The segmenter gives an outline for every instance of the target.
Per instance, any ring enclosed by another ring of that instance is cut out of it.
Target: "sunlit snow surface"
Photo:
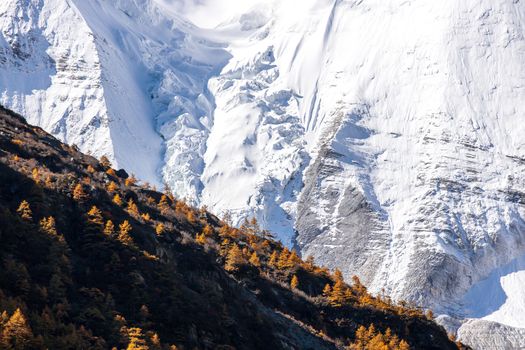
[[[178,196],[222,214],[228,210],[236,221],[254,214],[287,245],[295,245],[304,256],[312,254],[320,264],[341,268],[347,277],[357,273],[372,290],[411,300],[466,321],[458,333],[461,339],[480,348],[509,348],[520,346],[518,326],[524,328],[525,180],[525,38],[525,3],[513,0],[415,1],[389,0],[282,0],[278,1],[188,0],[8,0],[0,2],[0,102],[28,116],[28,120],[96,155],[106,154],[142,178],[157,184],[166,182]],[[455,331],[457,321],[444,317],[442,322]],[[489,333],[476,344],[476,334]]]

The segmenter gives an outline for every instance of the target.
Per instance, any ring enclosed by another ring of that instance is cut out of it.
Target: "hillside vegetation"
[[[192,208],[165,189],[162,193],[121,170],[114,170],[107,159],[98,160],[60,142],[39,128],[27,125],[21,117],[5,109],[0,109],[0,349],[348,349],[386,350],[425,349],[455,349],[463,347],[450,340],[444,330],[433,322],[431,314],[405,304],[396,305],[387,298],[372,297],[356,277],[347,284],[339,272],[317,267],[311,258],[303,259],[271,238],[271,234],[260,229],[255,220],[248,220],[239,228],[229,226],[227,218],[219,219],[202,208]]]

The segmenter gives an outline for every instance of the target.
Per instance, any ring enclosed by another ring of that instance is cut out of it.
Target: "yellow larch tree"
[[[290,280],[290,285],[291,289],[297,289],[299,285],[299,281],[297,276],[295,275],[293,275],[291,281]]]
[[[278,259],[278,254],[276,250],[274,250],[271,255],[268,264],[272,267],[277,267]]]
[[[241,249],[239,247],[236,243],[234,243],[229,250],[228,253],[226,260],[225,269],[228,271],[236,271],[244,262],[244,260]]]
[[[137,219],[141,218],[140,217],[140,213],[138,208],[132,198],[130,198],[127,203],[127,212],[133,217]]]
[[[87,199],[87,196],[84,191],[83,187],[81,183],[79,183],[74,187],[73,194],[73,199],[77,201],[83,201]]]
[[[122,242],[122,243],[126,245],[131,246],[134,244],[133,240],[129,233],[131,232],[132,228],[131,224],[126,220],[119,225],[119,231],[118,240]]]
[[[107,191],[111,193],[115,192],[118,188],[118,186],[114,181],[110,181],[108,185],[107,186]]]
[[[108,220],[105,225],[103,233],[107,236],[113,236],[115,233],[115,227],[112,221],[110,220]]]
[[[162,223],[158,223],[155,228],[156,233],[159,237],[160,236],[165,232],[165,225]]]
[[[50,216],[47,218],[42,218],[39,223],[40,225],[41,230],[49,235],[54,236],[58,235],[56,228],[56,223],[54,217]]]
[[[256,252],[254,251],[251,255],[249,261],[249,263],[256,267],[260,267],[261,265],[260,260]]]
[[[101,226],[105,225],[104,224],[102,213],[96,206],[92,206],[92,208],[88,211],[87,216],[88,214],[88,222]]]
[[[123,201],[119,194],[118,193],[114,195],[112,201],[115,204],[119,206],[122,206],[123,202]]]
[[[24,220],[27,221],[31,221],[32,219],[32,211],[29,204],[26,200],[23,200],[20,204],[17,210],[18,215]]]

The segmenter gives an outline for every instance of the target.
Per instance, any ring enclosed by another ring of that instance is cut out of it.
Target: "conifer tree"
[[[165,228],[164,224],[160,223],[158,223],[155,228],[156,233],[159,237],[161,235],[165,232]]]
[[[103,231],[106,236],[113,236],[115,233],[115,227],[112,221],[110,220],[108,220],[105,225],[104,230],[105,231]]]
[[[399,343],[398,348],[398,350],[410,350],[410,346],[409,345],[405,340],[401,340]]]
[[[8,349],[19,350],[23,350],[29,348],[31,343],[33,340],[33,335],[26,318],[19,308],[18,308],[9,319],[6,323],[3,329],[2,334],[2,347]]]
[[[322,293],[324,297],[329,298],[330,294],[331,296],[332,289],[330,285],[330,284],[327,283],[324,288]]]
[[[251,256],[249,260],[249,263],[256,267],[260,267],[261,265],[260,260],[256,252],[254,251]]]
[[[192,224],[196,222],[196,218],[194,213],[193,210],[190,209],[186,214],[186,218],[188,222]]]
[[[303,265],[306,270],[310,272],[313,272],[315,269],[315,264],[313,256],[309,255]]]
[[[293,249],[288,258],[287,265],[288,268],[290,268],[300,263],[301,261],[301,260],[298,256],[295,250],[294,251]]]
[[[213,231],[214,232],[212,227],[208,224],[207,223],[203,229],[202,233],[207,237],[211,237],[213,235]]]
[[[115,192],[118,188],[117,184],[113,181],[110,181],[107,187],[107,191],[111,193]]]
[[[168,201],[168,197],[166,195],[162,195],[160,201],[159,199],[158,208],[162,215],[166,215],[170,208]]]
[[[206,237],[202,232],[201,234],[197,234],[196,237],[196,242],[201,245],[203,245],[207,242]]]
[[[354,275],[353,277],[352,275],[352,282],[353,282],[352,286],[358,295],[362,295],[367,294],[367,290],[365,286],[363,285],[358,277]]]
[[[82,184],[78,183],[74,188],[73,193],[73,199],[77,201],[83,201],[87,199],[87,196],[84,191]]]
[[[137,180],[133,174],[125,180],[125,186],[129,187],[130,186],[134,186],[136,184]]]
[[[141,216],[144,221],[144,222],[148,223],[151,219],[151,215],[150,217],[149,213],[145,213],[141,214]]]
[[[123,202],[122,199],[118,193],[116,194],[115,194],[112,200],[114,204],[119,205],[117,206],[122,206]]]
[[[137,327],[133,327],[128,329],[129,344],[128,345],[127,350],[149,350],[149,348],[146,341],[141,329]]]
[[[334,280],[337,281],[339,280],[340,281],[344,282],[344,278],[342,273],[337,267],[334,272]]]
[[[120,224],[119,227],[119,231],[118,240],[122,242],[122,243],[126,245],[131,246],[134,244],[133,240],[129,233],[131,232],[132,228],[131,224],[126,220]]]
[[[32,174],[33,179],[37,185],[38,184],[40,183],[40,176],[39,169],[35,167],[34,169],[33,167]]]
[[[290,283],[290,287],[293,289],[297,289],[297,288],[299,285],[299,281],[297,276],[295,275],[293,275],[293,276]]]
[[[239,266],[243,264],[244,263],[244,259],[242,255],[242,251],[236,243],[234,243],[230,249],[227,256],[226,260],[225,269],[228,271],[234,271],[238,270]]]
[[[102,216],[102,212],[95,206],[92,206],[92,207],[87,214],[88,218],[88,222],[95,225],[103,227],[102,226],[104,225],[104,221]]]
[[[104,155],[100,157],[100,164],[105,168],[111,168],[112,165],[108,158]]]
[[[58,235],[56,228],[56,225],[54,217],[50,216],[51,217],[41,219],[40,222],[40,228],[41,228],[43,232],[47,233],[49,235],[54,236]]]
[[[156,203],[154,198],[150,196],[147,196],[146,199],[147,204],[151,206],[152,206]]]
[[[32,211],[29,204],[26,200],[23,200],[20,204],[17,210],[17,212],[22,219],[26,221],[31,221],[32,219]]]
[[[279,256],[279,261],[278,259],[277,267],[282,270],[290,267],[289,260],[290,252],[286,247],[284,248],[283,248]]]
[[[335,307],[340,307],[345,303],[346,297],[346,289],[347,289],[342,280],[338,279],[334,284],[330,295],[329,295],[328,299],[331,305]]]
[[[272,267],[277,267],[278,259],[278,254],[276,250],[274,250],[271,255],[268,264]]]
[[[134,202],[132,198],[130,198],[127,203],[127,212],[133,217],[137,219],[140,218],[140,214],[139,210],[137,206]]]
[[[161,350],[161,343],[159,335],[155,332],[153,332],[153,333],[150,337],[151,346],[151,350]]]
[[[44,185],[48,188],[52,188],[53,186],[53,184],[52,179],[50,175],[47,175],[45,179]]]
[[[2,330],[9,319],[10,318],[8,312],[4,310],[0,315],[0,330]],[[1,334],[0,336],[1,338]]]

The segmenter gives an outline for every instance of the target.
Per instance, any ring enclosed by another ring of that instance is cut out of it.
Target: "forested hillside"
[[[227,218],[219,219],[202,208],[192,208],[165,189],[161,192],[127,174],[124,170],[114,170],[106,159],[98,160],[60,142],[39,128],[27,125],[21,117],[1,108],[0,120],[0,349],[365,349],[455,349],[462,346],[450,340],[444,330],[433,322],[431,314],[405,304],[396,305],[387,298],[372,297],[356,277],[349,283],[344,281],[341,273],[318,267],[311,258],[301,259],[297,254],[271,239],[271,233],[261,231],[255,220],[247,220],[241,228],[230,227]]]

